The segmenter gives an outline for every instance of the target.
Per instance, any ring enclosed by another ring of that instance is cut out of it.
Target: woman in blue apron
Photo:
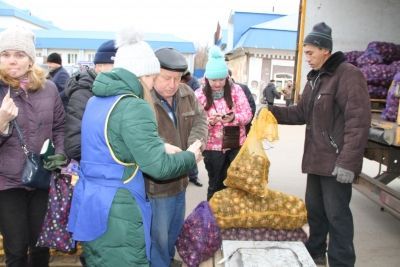
[[[87,266],[149,266],[151,211],[149,203],[146,198],[142,172],[161,180],[185,174],[193,167],[201,156],[200,148],[194,146],[185,151],[169,155],[165,145],[158,135],[154,110],[150,104],[149,89],[152,88],[155,75],[159,72],[159,63],[152,50],[146,42],[142,41],[135,31],[127,29],[119,34],[116,42],[118,49],[115,59],[114,67],[111,72],[98,74],[93,85],[94,96],[87,103],[82,122],[82,154],[79,179],[74,191],[68,227],[73,234],[73,239],[82,242]]]

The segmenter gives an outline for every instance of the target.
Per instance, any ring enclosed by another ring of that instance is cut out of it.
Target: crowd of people
[[[56,152],[43,165],[53,171],[65,166],[68,160],[74,159],[80,166],[78,181],[74,188],[68,225],[72,238],[83,245],[82,266],[145,266],[162,267],[175,266],[175,244],[185,219],[186,189],[190,181],[197,186],[202,186],[198,178],[197,163],[204,158],[208,179],[207,200],[211,199],[214,193],[223,189],[227,170],[243,144],[256,112],[256,106],[248,86],[234,82],[222,51],[214,45],[209,51],[202,85],[191,75],[184,55],[172,48],[161,48],[154,51],[134,28],[126,28],[118,33],[115,40],[109,40],[100,45],[94,57],[94,67],[75,73],[70,77],[63,67],[60,53],[51,53],[46,60],[50,70],[48,76],[36,63],[34,34],[23,27],[10,27],[0,33],[0,229],[3,238],[6,266],[49,266],[49,249],[35,246],[47,208],[48,190],[28,187],[20,182],[25,159],[14,125],[18,123],[25,137],[28,149],[39,154],[45,139],[52,139]],[[319,22],[304,40],[305,59],[311,68],[302,97],[296,105],[292,105],[293,85],[290,80],[282,91],[287,107],[274,105],[274,99],[281,97],[272,79],[263,92],[267,107],[281,124],[307,124],[302,171],[307,174],[306,201],[310,234],[306,247],[316,263],[324,262],[327,251],[330,266],[354,266],[353,223],[349,205],[351,198],[351,184],[361,170],[363,149],[366,144],[370,120],[369,99],[366,83],[360,71],[345,61],[342,52],[332,53],[333,45],[330,26]]]

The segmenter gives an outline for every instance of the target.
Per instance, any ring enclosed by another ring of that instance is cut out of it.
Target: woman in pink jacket
[[[200,104],[203,106],[207,114],[209,132],[206,147],[203,153],[205,166],[207,170],[209,178],[209,183],[207,197],[207,201],[212,197],[214,193],[224,188],[223,182],[226,177],[227,169],[237,154],[246,137],[245,126],[252,118],[251,108],[243,91],[239,85],[233,83],[229,80],[227,64],[225,62],[224,57],[218,47],[212,47],[209,52],[209,56],[205,72],[205,86],[195,91]],[[238,146],[223,147],[224,126],[238,126]]]

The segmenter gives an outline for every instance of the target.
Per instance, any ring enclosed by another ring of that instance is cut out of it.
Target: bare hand
[[[202,160],[202,156],[201,149],[202,144],[200,140],[197,140],[189,146],[187,150],[195,154],[196,162],[198,162]]]
[[[234,112],[230,112],[226,114],[221,117],[221,121],[224,123],[229,123],[233,121],[235,117],[235,116]]]
[[[182,151],[181,148],[178,147],[170,144],[168,143],[163,144],[165,145],[165,150],[167,154],[174,154]]]
[[[0,107],[0,127],[2,127],[6,128],[9,122],[13,120],[18,114],[18,108],[15,104],[13,100],[10,96],[10,89],[7,94],[4,97],[2,103]],[[5,129],[0,129],[0,130],[4,130]]]

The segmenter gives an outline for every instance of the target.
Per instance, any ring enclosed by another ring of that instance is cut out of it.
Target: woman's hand
[[[235,118],[235,116],[234,112],[230,112],[222,116],[221,117],[221,121],[224,123],[228,123],[232,122]]]
[[[182,151],[179,147],[172,145],[168,143],[163,144],[165,145],[165,150],[167,154],[174,154]]]
[[[217,123],[221,121],[221,119],[222,115],[220,114],[213,114],[215,115],[210,115],[207,119],[209,124],[212,126],[213,126]]]
[[[3,132],[7,129],[8,129],[8,123],[18,116],[18,108],[15,104],[13,100],[10,96],[10,90],[8,90],[8,92],[4,97],[2,103],[0,107],[0,131]]]

